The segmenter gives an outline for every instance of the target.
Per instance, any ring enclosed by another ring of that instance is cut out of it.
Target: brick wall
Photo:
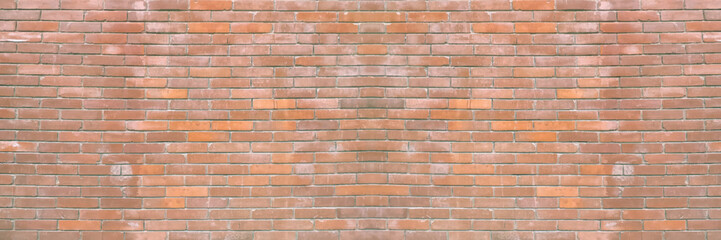
[[[577,0],[380,1],[70,0],[0,0],[0,239],[340,239],[721,239],[721,11],[719,0]]]

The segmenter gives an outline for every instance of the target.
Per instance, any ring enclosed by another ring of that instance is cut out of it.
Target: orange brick
[[[383,45],[361,45],[357,47],[358,54],[387,54],[387,47]]]
[[[233,2],[229,0],[203,0],[199,1],[190,1],[190,9],[193,10],[228,10],[232,9]]]
[[[516,1],[513,1],[512,5],[514,10],[554,10],[555,6],[555,4],[554,0],[520,0]]]
[[[530,122],[524,121],[515,122],[505,121],[503,122],[492,122],[492,126],[491,124],[493,130],[531,130],[534,123]]]
[[[515,23],[515,32],[522,33],[552,33],[556,32],[556,25],[553,23]]]
[[[296,18],[298,21],[311,22],[330,22],[338,19],[337,14],[338,16],[338,14],[334,12],[299,12],[296,14]]]
[[[208,189],[204,187],[168,187],[166,190],[166,196],[171,197],[199,197],[208,196]]]
[[[597,90],[591,89],[558,89],[556,90],[557,98],[598,98],[599,95]]]
[[[212,123],[212,129],[215,130],[223,130],[242,131],[250,130],[254,127],[252,122],[244,121],[215,121],[213,122]]]
[[[188,91],[184,89],[150,89],[146,91],[146,97],[149,98],[187,98],[188,96]]]
[[[644,221],[644,230],[685,230],[686,228],[686,222],[682,220],[662,220],[658,221],[654,220],[646,220],[648,221]]]
[[[100,230],[101,228],[101,222],[99,221],[87,221],[79,220],[62,220],[58,221],[58,228],[61,230]]]
[[[189,23],[188,26],[188,32],[191,33],[226,33],[230,31],[230,24],[226,23]]]
[[[227,133],[215,132],[192,132],[188,133],[188,141],[194,142],[199,141],[197,142],[218,141],[225,141],[229,140],[229,134]]]
[[[0,0],[0,206],[0,239],[463,239],[721,239],[721,165],[721,91],[721,13],[718,0],[490,0],[459,1],[85,0]]]
[[[477,23],[473,24],[473,30],[474,32],[485,33],[506,33],[513,32],[514,26],[513,24],[509,23]]]
[[[159,198],[157,199],[145,199],[143,203],[143,207],[146,208],[181,208],[185,207],[185,203],[183,198]]]
[[[572,187],[538,187],[537,190],[537,196],[542,197],[571,197],[578,196],[578,188]]]
[[[28,31],[32,32],[39,31],[58,31],[60,25],[56,22],[18,22],[17,25],[17,29],[20,31]]]

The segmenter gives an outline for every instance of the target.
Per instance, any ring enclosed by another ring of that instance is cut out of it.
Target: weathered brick
[[[0,238],[17,239],[79,238],[308,239],[418,238],[423,239],[711,239],[717,236],[719,211],[718,165],[721,95],[714,90],[721,84],[720,10],[715,0],[589,0],[377,1],[85,0],[19,0],[0,3],[0,101],[0,193]]]

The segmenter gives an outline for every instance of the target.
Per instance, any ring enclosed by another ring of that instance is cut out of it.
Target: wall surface
[[[0,0],[0,239],[413,239],[684,239],[721,239],[721,1],[715,0],[554,0],[402,1]]]

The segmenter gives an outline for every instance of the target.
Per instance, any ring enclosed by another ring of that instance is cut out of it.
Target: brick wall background
[[[0,0],[0,239],[323,239],[721,239],[721,3],[717,0],[598,0],[370,1]]]

